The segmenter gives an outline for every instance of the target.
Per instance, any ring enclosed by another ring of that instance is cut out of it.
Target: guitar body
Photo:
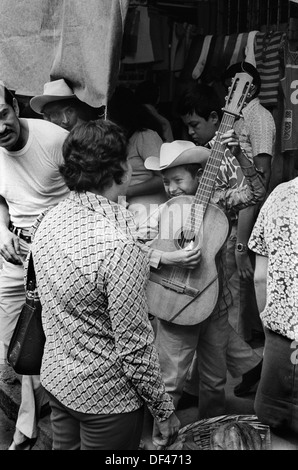
[[[149,306],[149,312],[161,319],[183,325],[191,325],[199,323],[206,319],[212,312],[218,299],[219,287],[217,272],[217,256],[226,240],[230,231],[230,225],[229,220],[223,211],[216,205],[209,203],[205,212],[199,233],[195,234],[193,241],[195,245],[199,244],[201,248],[201,260],[196,269],[177,268],[170,266],[163,266],[158,269],[152,268],[147,289],[147,294]],[[153,248],[164,252],[174,251],[180,248],[184,224],[189,216],[194,196],[179,196],[170,200],[164,205],[160,220],[162,221],[158,236],[149,244]]]
[[[225,149],[220,140],[220,136],[232,128],[236,117],[239,117],[252,83],[252,77],[245,73],[237,73],[234,78],[227,97],[224,112],[210,155],[206,164],[195,195],[174,197],[163,206],[160,218],[159,234],[151,243],[152,248],[165,252],[169,252],[197,245],[201,248],[201,259],[195,270],[163,265],[160,269],[151,269],[150,278],[148,285],[147,294],[150,313],[164,320],[182,325],[192,325],[200,323],[208,317],[214,309],[218,300],[219,286],[217,265],[219,253],[228,236],[230,229],[229,220],[223,211],[216,205],[209,203]]]

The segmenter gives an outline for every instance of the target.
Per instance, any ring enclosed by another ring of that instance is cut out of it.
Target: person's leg
[[[195,406],[196,408],[198,405],[199,383],[199,374],[198,365],[197,352],[195,352],[193,359],[186,378],[182,396],[180,400],[179,399],[178,409],[183,409]]]
[[[40,375],[36,376],[22,376],[21,401],[18,413],[15,432],[13,437],[13,441],[8,450],[21,450],[17,448],[21,446],[23,450],[29,450],[35,442],[38,436],[38,430],[37,425],[39,414],[45,398],[45,391],[40,382]]]
[[[227,366],[230,373],[233,378],[241,377],[244,374],[254,368],[260,363],[262,359],[262,355],[258,354],[250,345],[243,340],[229,323],[229,339],[227,351]]]
[[[293,347],[293,342],[285,337],[265,328],[265,345],[262,372],[255,399],[254,406],[256,414],[261,422],[270,426],[273,431],[292,431],[298,434],[298,366],[296,356]]]
[[[133,412],[107,415],[108,414],[88,414],[75,411],[65,406],[56,399],[53,395],[49,394],[51,409],[51,421],[53,440],[53,450],[137,450],[140,442],[143,423],[143,407]]]
[[[198,341],[200,325],[184,326],[159,320],[157,324],[156,345],[158,351],[162,374],[166,387],[167,392],[171,395],[174,401],[175,408],[177,408],[178,402],[181,397],[188,371],[194,356]]]
[[[256,297],[254,283],[253,278],[247,280],[241,279],[240,282],[240,306],[238,326],[238,331],[240,335],[247,341],[251,342],[255,340],[262,344],[264,341],[264,331],[262,323],[260,317]],[[253,269],[255,268],[255,255],[253,252],[249,252],[249,255]]]
[[[3,266],[0,272],[0,338],[2,342],[2,349],[4,357],[2,360],[6,361],[7,350],[22,307],[25,301],[24,274],[24,265],[15,265],[4,261]],[[25,450],[30,449],[37,436],[37,425],[38,417],[43,398],[43,390],[40,385],[39,376],[22,376],[21,401],[13,441],[10,446],[9,450],[16,450],[18,445],[22,445]],[[25,261],[30,246],[20,238],[21,257]]]
[[[51,408],[51,418],[52,440],[52,450],[80,450],[81,445],[80,430],[80,422],[70,409],[61,404],[53,395],[47,393],[49,400]]]
[[[228,314],[212,316],[203,322],[199,339],[197,353],[200,382],[199,393],[199,419],[208,418],[220,415],[225,414],[225,388],[227,375],[226,352],[228,341]]]
[[[1,355],[0,360],[2,364],[6,364],[6,359],[9,343],[16,325],[22,306],[25,301],[24,276],[24,269],[23,265],[16,265],[4,261],[2,269],[0,271],[0,329]]]
[[[99,415],[85,415],[81,417],[81,450],[138,450],[141,438],[143,423],[143,407],[137,410],[132,412],[107,415],[103,414]]]

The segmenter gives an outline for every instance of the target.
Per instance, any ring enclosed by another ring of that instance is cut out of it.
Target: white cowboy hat
[[[161,171],[167,168],[187,164],[197,163],[202,165],[204,168],[210,154],[210,150],[201,146],[196,146],[193,142],[182,140],[177,140],[172,142],[162,144],[160,150],[160,157],[150,156],[145,160],[144,165],[147,169],[155,171]]]
[[[38,95],[30,99],[30,104],[31,108],[38,114],[42,114],[42,110],[45,105],[51,102],[63,100],[65,99],[76,98],[76,96],[71,88],[67,84],[64,79],[60,79],[45,83],[44,88],[43,95]]]

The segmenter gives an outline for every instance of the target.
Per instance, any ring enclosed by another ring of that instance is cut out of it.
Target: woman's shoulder
[[[139,130],[135,132],[132,135],[129,140],[132,141],[142,141],[151,140],[162,141],[162,140],[158,133],[155,131],[151,129],[145,129],[143,130]]]

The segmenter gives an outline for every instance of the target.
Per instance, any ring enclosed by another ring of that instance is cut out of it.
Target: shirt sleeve
[[[148,310],[145,290],[149,273],[149,266],[147,258],[140,248],[134,243],[125,243],[113,250],[106,261],[105,272],[105,287],[108,300],[108,308],[115,340],[116,349],[123,366],[124,373],[135,387],[139,395],[143,399],[154,418],[160,422],[166,419],[174,412],[174,406],[170,395],[166,393],[162,377],[156,348],[154,344],[154,333],[148,317]]]
[[[250,165],[249,167],[241,168],[243,174],[246,182],[243,186],[234,188],[216,187],[211,201],[214,203],[219,205],[227,211],[238,211],[250,205],[253,205],[263,200],[266,193],[261,174],[258,173],[254,165]]]
[[[161,138],[157,132],[149,129],[139,133],[137,143],[137,147],[138,153],[144,161],[150,156],[154,156],[159,157],[160,149],[163,142]]]
[[[138,227],[137,234],[137,238],[140,246],[142,250],[146,254],[149,259],[150,266],[157,269],[159,266],[162,252],[151,247],[152,241],[158,236],[159,232],[159,225],[161,209],[165,204],[162,204],[152,212],[151,211],[149,215]]]
[[[250,122],[249,133],[252,149],[252,154],[255,156],[261,154],[267,154],[273,156],[275,139],[276,131],[274,120],[272,114],[267,110],[263,110],[263,113],[255,113],[253,118]]]

